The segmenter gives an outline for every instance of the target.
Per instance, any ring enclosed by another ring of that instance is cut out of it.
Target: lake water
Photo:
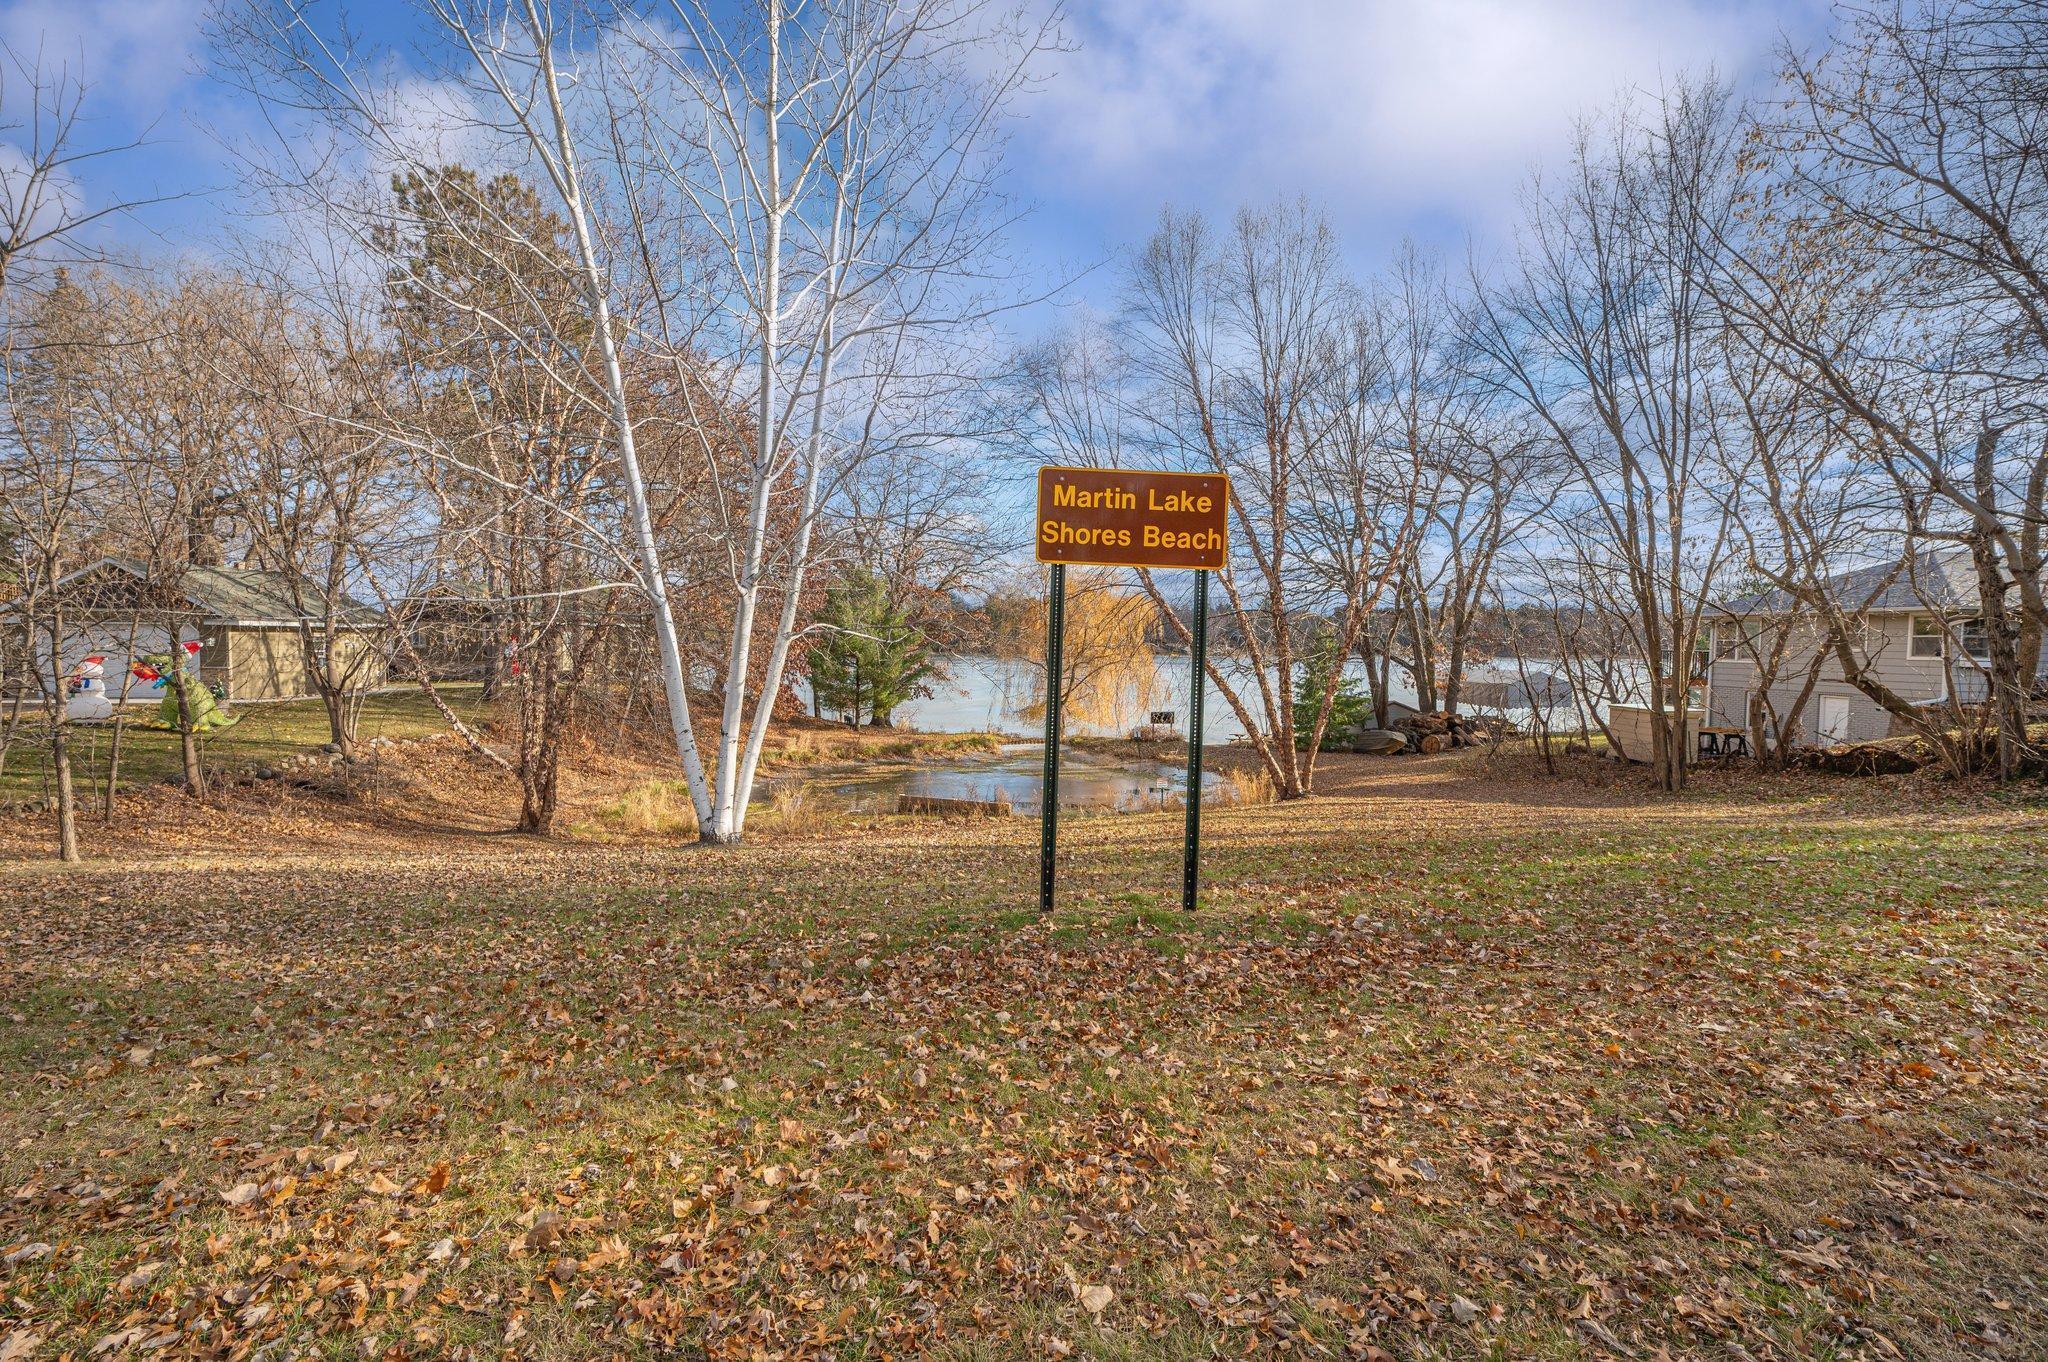
[[[1042,720],[1024,719],[1019,711],[1033,698],[1037,666],[1029,661],[965,655],[945,659],[946,674],[930,683],[935,694],[900,705],[893,715],[896,726],[930,732],[993,731],[1032,735],[1042,732]],[[1149,693],[1128,695],[1115,725],[1092,726],[1067,720],[1066,733],[1084,736],[1120,736],[1143,723],[1152,710],[1173,710],[1176,727],[1185,733],[1189,712],[1189,660],[1185,655],[1160,656]],[[1245,737],[1244,728],[1211,681],[1205,687],[1205,746],[1227,744]],[[1416,691],[1397,668],[1391,698],[1405,704],[1416,704]],[[1237,690],[1257,714],[1259,706],[1255,684],[1240,684]],[[1346,671],[1364,687],[1364,669],[1355,662]],[[1506,717],[1519,722],[1527,719],[1526,711],[1509,711]],[[1532,673],[1545,664],[1531,662]]]
[[[920,768],[835,787],[834,793],[856,810],[891,812],[902,795],[981,802],[1007,802],[1016,814],[1037,814],[1041,805],[1043,744],[1022,742],[988,759],[963,759],[943,767]],[[1177,764],[1132,761],[1063,748],[1058,790],[1060,807],[1129,812],[1177,804],[1186,790],[1185,770]],[[1222,783],[1216,773],[1204,773],[1204,800],[1217,798]]]
[[[1020,712],[1034,697],[1034,678],[1040,669],[1029,661],[978,656],[956,656],[945,660],[945,675],[930,682],[934,694],[899,705],[893,716],[896,726],[928,732],[964,732],[989,731],[1034,734],[1042,732],[1042,719],[1024,719]],[[1189,713],[1189,665],[1186,656],[1159,658],[1153,686],[1146,695],[1128,695],[1117,724],[1093,726],[1067,719],[1064,731],[1079,736],[1121,736],[1143,723],[1152,710],[1174,710],[1177,725],[1184,733]],[[1244,736],[1244,729],[1211,682],[1205,690],[1205,745],[1223,745]]]

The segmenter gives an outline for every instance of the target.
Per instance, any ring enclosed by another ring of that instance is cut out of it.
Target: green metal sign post
[[[1055,564],[1050,569],[1047,648],[1046,717],[1041,808],[1040,911],[1050,914],[1054,904],[1058,801],[1059,755],[1063,677],[1062,647],[1064,627],[1065,564]]]
[[[1185,811],[1182,895],[1182,910],[1192,912],[1197,906],[1201,804],[1203,789],[1203,728],[1209,571],[1196,570],[1196,578],[1191,664],[1190,716]]]
[[[1055,899],[1063,666],[1065,567],[1070,563],[1150,569],[1195,569],[1196,581],[1191,657],[1191,701],[1181,906],[1191,912],[1197,905],[1209,574],[1226,564],[1230,485],[1227,475],[1048,466],[1039,470],[1036,557],[1050,566],[1047,626],[1046,722],[1041,805],[1040,911],[1051,913]]]

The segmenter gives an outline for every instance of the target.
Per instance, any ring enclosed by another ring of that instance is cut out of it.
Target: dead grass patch
[[[666,779],[641,781],[630,787],[613,802],[596,810],[587,820],[574,826],[572,832],[627,837],[683,838],[696,836],[699,826],[693,802],[687,784],[682,780]]]

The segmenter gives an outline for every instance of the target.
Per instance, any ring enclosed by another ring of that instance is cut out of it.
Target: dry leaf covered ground
[[[1036,916],[1033,822],[832,824],[738,850],[532,843],[370,814],[287,791],[223,814],[155,810],[68,873],[37,859],[39,828],[8,829],[0,869],[0,1356],[958,1357],[1278,1355],[1376,1357],[2028,1358],[2048,1355],[2047,814],[2042,803],[1859,784],[1730,780],[1672,802],[1622,783],[1550,782],[1453,758],[1340,761],[1325,798],[1211,815],[1205,912],[1174,912],[1179,823],[1169,815],[1070,822],[1062,909]]]

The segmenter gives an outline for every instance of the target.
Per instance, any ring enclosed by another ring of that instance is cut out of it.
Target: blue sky
[[[1826,27],[1823,0],[1072,0],[1066,51],[1043,89],[1022,103],[1013,129],[1012,188],[1033,210],[1016,243],[1021,257],[1049,275],[1095,266],[1140,239],[1165,202],[1225,212],[1241,203],[1304,193],[1326,207],[1359,268],[1374,269],[1405,236],[1458,253],[1471,241],[1483,255],[1504,245],[1514,221],[1517,190],[1532,167],[1560,156],[1574,118],[1631,89],[1654,89],[1674,72],[1712,67],[1750,87],[1767,80],[1781,39],[1810,44]],[[0,0],[0,37],[15,50],[84,67],[95,137],[111,142],[148,134],[149,148],[93,166],[81,187],[85,195],[191,192],[114,229],[131,251],[204,254],[234,207],[230,162],[218,144],[248,130],[246,101],[207,75],[202,0]],[[400,43],[411,25],[406,4],[369,0],[348,7],[352,23]],[[1113,269],[1084,279],[1074,294],[1103,301],[1113,292]]]

